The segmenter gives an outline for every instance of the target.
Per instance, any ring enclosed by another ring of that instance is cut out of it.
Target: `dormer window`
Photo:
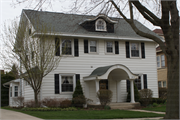
[[[98,19],[96,22],[95,26],[96,25],[95,29],[96,27],[96,31],[107,31],[106,26],[106,22],[102,19]]]

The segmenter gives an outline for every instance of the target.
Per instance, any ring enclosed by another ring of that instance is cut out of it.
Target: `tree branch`
[[[160,26],[161,24],[161,20],[155,15],[145,7],[138,1],[129,0],[135,5],[135,6],[138,10],[144,17],[146,19],[152,23],[153,25]]]
[[[134,19],[133,21],[131,17],[131,20],[127,19],[125,15],[124,15],[116,4],[113,0],[111,0],[111,2],[116,9],[119,13],[124,19],[125,21],[129,23],[132,28],[136,33],[137,34],[143,37],[151,39],[160,45],[161,48],[164,53],[166,53],[165,50],[166,46],[164,44],[162,40],[155,36],[141,31],[135,26],[134,21]],[[132,10],[130,10],[130,14],[134,14],[132,12]],[[129,7],[132,9],[132,6]],[[133,15],[129,15],[131,16]]]

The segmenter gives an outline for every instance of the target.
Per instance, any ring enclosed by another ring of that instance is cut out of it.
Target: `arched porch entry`
[[[85,82],[88,81],[93,81],[95,82],[94,87],[95,87],[95,91],[93,92],[97,92],[100,89],[104,88],[106,89],[110,89],[113,93],[113,98],[115,102],[121,102],[120,99],[120,91],[121,93],[120,87],[124,87],[125,90],[126,88],[126,86],[123,86],[119,83],[123,80],[130,80],[131,96],[131,103],[133,103],[135,102],[134,97],[134,89],[133,80],[137,79],[138,78],[138,74],[133,74],[128,67],[125,66],[121,64],[117,64],[115,65],[100,67],[96,68],[89,76],[83,78]],[[99,101],[96,97],[96,103],[99,104]],[[91,91],[91,90],[92,87],[88,89]],[[101,87],[103,85],[106,87]]]

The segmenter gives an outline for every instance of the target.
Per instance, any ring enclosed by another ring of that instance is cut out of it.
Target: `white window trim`
[[[99,53],[99,46],[98,48],[99,45],[98,40],[88,40],[88,53],[92,54],[96,54]],[[91,52],[90,49],[90,41],[96,41],[96,52]]]
[[[102,19],[98,19],[97,21],[96,19],[95,26],[96,31],[107,31],[106,24],[106,22]],[[97,23],[100,21],[102,21],[104,25],[104,29],[102,30],[103,29],[98,29],[97,27]]]
[[[166,66],[166,62],[164,67],[163,65],[162,67],[162,63],[161,56],[164,55],[164,62],[165,60],[165,55],[163,54],[158,55],[156,57],[156,64],[157,68],[161,68],[165,68]],[[160,66],[158,67],[157,64],[157,57],[159,56],[160,60]]]
[[[60,41],[60,55],[65,56],[63,57],[70,56],[74,56],[74,40],[73,39],[65,38],[61,38]],[[62,54],[62,41],[64,40],[71,40],[71,45],[72,51],[71,49],[72,54],[70,55],[68,55]]]
[[[67,73],[61,73],[63,74],[59,74],[59,84],[60,88],[59,86],[60,90],[59,89],[60,93],[61,94],[70,94],[68,93],[73,94],[74,90],[75,92],[76,83],[75,74]],[[73,92],[62,92],[61,81],[61,77],[63,76],[73,76]]]
[[[105,41],[105,54],[113,54],[114,56],[115,52],[115,43],[114,42],[116,41]],[[113,52],[112,53],[108,52],[107,51],[107,42],[112,42],[113,44]]]
[[[140,42],[129,42],[130,46],[129,44],[130,54],[130,58],[141,58],[142,54],[141,56],[141,46]],[[139,57],[132,57],[131,54],[131,43],[138,43],[139,49]]]

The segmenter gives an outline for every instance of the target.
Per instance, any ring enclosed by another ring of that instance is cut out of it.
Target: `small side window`
[[[14,86],[14,97],[17,97],[18,95],[18,86]]]

